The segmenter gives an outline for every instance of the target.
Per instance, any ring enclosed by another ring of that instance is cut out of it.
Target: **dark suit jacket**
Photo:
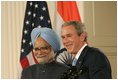
[[[67,66],[64,65],[60,63],[53,61],[53,62],[45,64],[38,64],[31,66],[27,68],[22,71],[22,75],[21,78],[24,79],[57,79],[61,78],[61,76],[60,78],[61,74],[67,70]]]
[[[99,50],[99,49],[87,46],[83,49],[83,50],[81,54],[80,55],[79,59],[77,61],[76,66],[78,69],[78,77],[75,78],[84,79],[98,79],[102,78],[103,79],[107,79],[112,78],[111,73],[111,67],[109,61],[105,55],[104,54],[104,53]],[[64,56],[62,57],[62,54],[65,54],[65,50],[66,52],[68,51],[64,48],[60,50],[57,54],[57,62],[60,57],[61,57],[63,58]],[[66,58],[62,60],[66,61],[64,60],[68,58]]]
[[[90,79],[88,78],[93,79],[101,79],[99,78],[105,79],[112,78],[111,73],[111,67],[109,62],[107,58],[103,53],[104,52],[102,52],[96,48],[86,46],[80,55],[79,59],[77,61],[76,65],[78,69],[82,70],[82,72],[79,77],[79,78]]]

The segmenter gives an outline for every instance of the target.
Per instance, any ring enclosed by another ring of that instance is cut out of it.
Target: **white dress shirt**
[[[75,56],[74,61],[73,59],[72,65],[75,66],[77,61],[78,60],[80,55],[83,50],[87,45],[86,43],[85,43],[78,52]]]

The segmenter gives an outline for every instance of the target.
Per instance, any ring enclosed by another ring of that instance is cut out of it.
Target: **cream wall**
[[[82,17],[82,21],[85,23],[88,34],[88,39],[91,45],[97,47],[98,47],[104,51],[108,57],[111,63],[113,72],[112,71],[113,78],[117,78],[117,62],[116,43],[116,6],[116,2],[108,2],[110,3],[104,2],[76,2],[80,4],[78,6],[81,13],[80,13]],[[25,11],[26,2],[3,2],[2,0],[1,5],[1,78],[5,79],[8,78],[18,78],[19,72],[19,60],[21,43],[22,33],[23,23]],[[56,5],[56,2],[48,1],[48,6],[52,23],[54,28],[54,26]],[[98,7],[102,5],[100,4],[105,5],[102,7]],[[111,20],[109,20],[110,17]],[[111,11],[112,9],[112,13]],[[101,14],[101,18],[100,16]],[[107,18],[108,16],[109,18]],[[107,11],[104,11],[105,10]]]
[[[100,48],[105,54],[109,59],[111,64],[112,70],[112,74],[113,78],[117,78],[117,48],[116,50],[117,46],[117,30],[116,32],[117,28],[117,9],[116,5],[117,7],[117,2],[115,1],[116,2],[110,1],[96,1],[94,2],[84,2],[84,14],[85,20],[84,18],[85,22],[84,20],[86,27],[86,28],[88,32],[88,38],[90,45]]]
[[[20,49],[21,39],[22,35],[21,37],[22,32],[23,22],[25,7],[25,2],[1,2],[1,78],[16,78],[18,77],[19,63]]]

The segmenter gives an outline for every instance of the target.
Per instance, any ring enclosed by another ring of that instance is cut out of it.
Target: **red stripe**
[[[72,20],[81,21],[80,15],[75,1],[58,1],[57,5],[58,7],[58,11],[61,16],[65,22],[68,21]]]
[[[25,68],[29,67],[29,62],[26,56],[25,58],[20,61],[22,68],[25,69]]]
[[[37,65],[38,62],[34,56],[34,54],[32,50],[32,55],[35,62]]]

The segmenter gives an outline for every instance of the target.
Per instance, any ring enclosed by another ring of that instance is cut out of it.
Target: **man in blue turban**
[[[45,61],[49,61],[44,59],[50,58],[50,55],[47,56],[42,58],[40,57],[41,58],[37,58],[42,55],[45,55],[44,53],[42,54],[41,53],[47,50],[46,49],[48,50],[50,47],[51,51],[51,56],[52,54],[51,58],[53,56],[54,57],[55,56],[54,52],[57,52],[60,48],[60,43],[59,39],[57,35],[52,29],[48,28],[34,28],[31,33],[31,39],[34,49],[33,49],[35,57],[39,63],[45,63]],[[40,54],[36,52],[36,51],[40,51]]]
[[[52,79],[50,78],[56,79],[61,78],[61,74],[67,70],[67,66],[64,65],[60,63],[55,61],[55,54],[60,48],[60,43],[59,39],[57,35],[52,29],[48,28],[40,28],[36,27],[38,28],[34,28],[31,33],[31,40],[33,45],[33,49],[34,55],[36,59],[38,62],[38,64],[31,66],[23,70],[22,75],[21,79],[22,78],[26,78],[26,79],[30,78],[32,79],[36,78],[39,79],[37,78],[42,79]]]

